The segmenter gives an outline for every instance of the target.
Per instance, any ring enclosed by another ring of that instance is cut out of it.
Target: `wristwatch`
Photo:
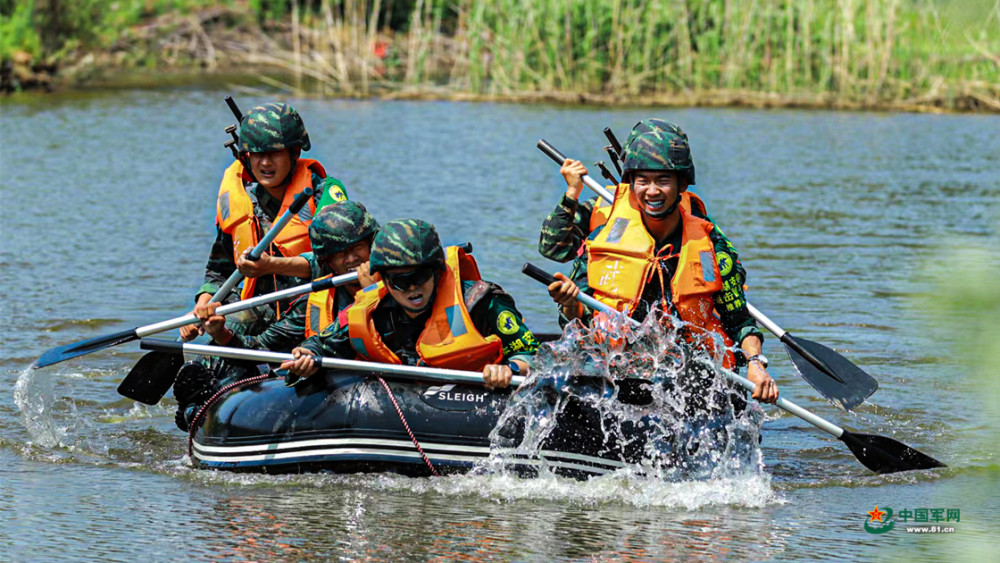
[[[512,361],[508,363],[508,366],[511,370],[513,375],[518,376],[516,375],[520,375],[521,371],[520,366],[514,362]]]
[[[767,357],[762,354],[757,354],[750,356],[746,359],[748,366],[752,362],[756,361],[760,363],[765,369],[768,367],[768,361]]]

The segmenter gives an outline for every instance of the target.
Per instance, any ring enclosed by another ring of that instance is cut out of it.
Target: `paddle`
[[[888,437],[850,432],[783,398],[779,398],[775,405],[843,441],[861,463],[874,472],[879,473],[891,473],[900,471],[929,469],[937,467],[947,467],[942,462]],[[547,286],[558,280],[553,275],[527,262],[521,271]],[[578,296],[578,300],[596,310],[612,314],[621,314],[620,312],[582,292]],[[732,382],[743,387],[752,393],[755,387],[751,381],[731,371],[719,368],[723,375]],[[640,324],[633,319],[625,317],[630,323]]]
[[[117,392],[125,397],[147,405],[156,405],[170,389],[176,378],[177,373],[184,363],[184,355],[173,352],[152,351],[144,355],[133,367],[117,388]]]
[[[114,346],[139,339],[149,335],[187,325],[198,321],[192,314],[163,322],[93,338],[54,348],[47,351],[38,359],[33,367],[37,369]],[[313,194],[312,188],[307,188],[295,198],[287,211],[275,222],[270,230],[248,255],[248,259],[255,260],[259,258],[286,225],[306,204]],[[243,277],[236,269],[219,290],[215,294],[209,302],[218,302],[225,298]],[[182,318],[186,322],[179,322]]]
[[[173,384],[175,375],[183,362],[182,356],[173,352],[154,351],[143,356],[130,371],[118,388],[118,394],[149,405],[157,404]],[[219,307],[215,313],[222,316],[312,292],[318,292],[357,281],[357,272],[350,272],[339,276],[322,279],[309,283]],[[163,323],[176,325],[164,330],[194,323],[199,321],[192,313]]]
[[[387,364],[322,357],[313,357],[318,366],[328,369],[350,370],[368,373],[376,373],[407,380],[433,381],[481,385],[485,382],[481,372]],[[194,344],[157,339],[141,339],[140,348],[176,354],[183,353],[278,364],[295,358],[291,354]],[[511,387],[518,387],[524,380],[525,376],[512,376]]]
[[[877,390],[878,384],[876,380],[860,368],[841,355],[829,348],[811,341],[795,337],[783,330],[748,302],[748,309],[752,316],[783,342],[800,376],[826,398],[844,410],[851,410],[860,404]],[[613,202],[613,194],[588,175],[584,175],[581,180],[592,190],[608,202]],[[542,138],[537,145],[540,150],[561,165],[566,157]]]

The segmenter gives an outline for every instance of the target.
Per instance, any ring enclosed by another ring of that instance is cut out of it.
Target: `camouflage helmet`
[[[628,147],[636,137],[642,134],[654,131],[665,132],[670,132],[682,137],[685,141],[689,140],[687,136],[680,127],[675,124],[656,118],[647,118],[637,123],[632,129],[625,143],[624,147]]]
[[[686,134],[676,125],[656,119],[648,119],[638,123],[630,136],[624,149],[623,164],[623,176],[629,177],[632,172],[640,170],[663,170],[676,171],[686,177],[689,184],[695,184],[695,168],[690,152],[690,148]]]
[[[313,251],[317,257],[328,257],[347,249],[353,245],[374,235],[379,229],[378,223],[368,212],[365,206],[355,201],[340,201],[322,207],[314,217],[309,228],[309,235]]]
[[[288,148],[299,147],[304,151],[308,151],[311,147],[310,140],[302,119],[297,111],[287,104],[274,102],[254,107],[245,114],[240,124],[239,130],[240,150],[244,152],[260,153]]]
[[[443,270],[445,263],[444,252],[438,235],[434,226],[420,219],[401,219],[387,222],[375,236],[370,255],[370,270],[372,274],[392,268],[432,265]]]

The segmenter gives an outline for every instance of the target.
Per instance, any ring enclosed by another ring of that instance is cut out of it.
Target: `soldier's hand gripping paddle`
[[[483,372],[391,364],[386,364],[354,360],[314,356],[314,360],[319,367],[326,369],[338,369],[380,374],[397,379],[484,385]],[[143,339],[139,346],[144,349],[155,350],[176,355],[183,353],[275,364],[295,359],[291,354],[247,349],[185,343],[156,339]],[[511,378],[511,387],[518,387],[527,377],[516,375]]]
[[[183,356],[177,352],[180,348],[172,348],[167,351],[157,350],[144,355],[135,365],[118,387],[119,394],[148,405],[156,405],[172,385],[177,372],[183,363]],[[327,278],[220,307],[216,310],[216,314],[223,316],[312,292],[316,292],[351,283],[359,279],[355,271],[343,275]],[[181,322],[180,327],[197,321],[193,314],[167,322]]]
[[[804,339],[795,337],[783,330],[748,302],[748,308],[752,316],[783,342],[800,376],[822,395],[839,407],[845,410],[852,410],[877,390],[878,384],[876,380],[857,366],[831,349],[820,344]],[[591,177],[584,174],[582,180],[585,185],[608,202],[613,202],[612,194]],[[560,164],[567,158],[548,142],[542,139],[537,142],[537,147],[554,161]],[[609,135],[610,130],[606,129],[604,134]]]
[[[888,437],[850,432],[787,400],[779,397],[775,405],[843,441],[859,461],[866,467],[874,472],[881,474],[912,470],[923,470],[946,466],[945,464],[904,444]],[[553,275],[527,262],[521,270],[527,275],[547,285],[557,280]],[[580,291],[577,299],[596,310],[611,314],[620,314],[620,312]],[[730,381],[745,388],[752,393],[755,387],[751,381],[731,371],[717,368]]]
[[[88,339],[48,350],[36,361],[34,368],[40,368],[121,344],[139,339],[143,337],[198,322],[192,314],[166,321],[111,334]],[[262,239],[249,253],[248,259],[258,259],[281,231],[306,204],[313,195],[313,188],[307,188],[295,198],[287,211],[283,214]],[[237,269],[212,298],[212,302],[218,302],[225,298],[243,277]]]

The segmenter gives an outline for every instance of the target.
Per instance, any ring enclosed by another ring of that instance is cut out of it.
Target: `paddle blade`
[[[840,438],[850,449],[861,463],[874,472],[881,474],[912,470],[925,470],[940,467],[947,467],[944,463],[890,438],[882,436],[852,433],[845,430]]]
[[[792,336],[786,333],[784,341],[789,355],[799,374],[822,395],[841,408],[848,411],[856,407],[877,390],[878,384],[876,380],[846,358],[829,348],[818,343],[802,338]]]
[[[173,384],[177,373],[184,362],[183,354],[176,352],[153,351],[143,356],[131,370],[118,387],[118,393],[123,396],[148,405],[156,405],[163,397]]]
[[[46,352],[37,360],[35,367],[40,368],[120,344],[135,340],[139,338],[134,329],[93,338],[51,349]]]

